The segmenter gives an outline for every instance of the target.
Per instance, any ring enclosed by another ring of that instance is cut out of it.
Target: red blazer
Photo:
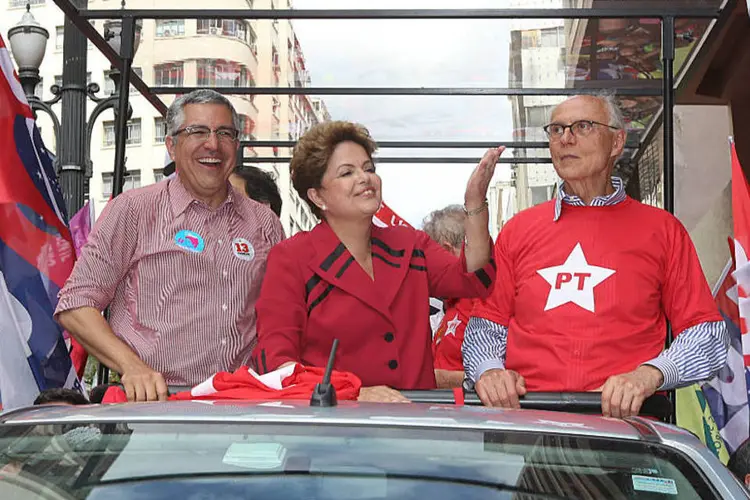
[[[362,381],[363,386],[385,385],[399,389],[429,389],[435,387],[429,318],[429,296],[485,297],[490,294],[496,273],[494,260],[474,273],[466,273],[464,256],[458,259],[430,239],[426,233],[405,227],[372,227],[373,281],[356,262],[327,223],[322,222],[310,232],[299,233],[275,246],[268,255],[267,268],[259,299],[256,305],[258,341],[253,357],[260,373],[270,372],[286,361],[296,361],[305,365],[322,367],[326,365],[334,338],[340,339],[334,366],[336,370],[354,372]]]

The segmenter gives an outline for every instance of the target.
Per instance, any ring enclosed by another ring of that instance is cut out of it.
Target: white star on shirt
[[[457,327],[461,324],[461,320],[459,319],[458,318],[458,314],[456,313],[455,317],[451,320],[447,322],[447,328],[445,333],[444,336],[453,335],[455,336]]]
[[[537,271],[551,286],[546,305],[544,310],[548,311],[567,303],[572,302],[591,312],[595,312],[594,293],[594,288],[617,271],[611,269],[589,265],[587,262],[580,243],[578,243],[562,265],[541,269]]]

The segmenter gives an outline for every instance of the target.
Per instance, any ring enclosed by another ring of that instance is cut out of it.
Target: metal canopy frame
[[[562,96],[595,93],[605,89],[621,96],[662,96],[661,116],[653,116],[644,136],[651,140],[656,129],[656,120],[661,119],[663,134],[663,201],[665,210],[674,213],[674,99],[675,18],[718,19],[731,14],[726,7],[730,0],[724,0],[721,6],[713,7],[675,6],[673,1],[649,2],[649,6],[635,6],[632,2],[625,6],[601,8],[525,9],[433,9],[303,10],[254,10],[210,9],[206,10],[172,9],[106,10],[78,9],[68,0],[53,0],[61,10],[122,74],[121,88],[126,89],[132,84],[164,116],[167,108],[158,95],[190,92],[195,87],[150,87],[137,75],[132,72],[136,21],[144,19],[208,19],[212,18],[254,20],[298,19],[379,20],[436,19],[560,19],[651,18],[661,20],[661,58],[663,75],[661,86],[639,81],[628,84],[599,87],[553,89],[547,88],[511,88],[335,87],[263,87],[215,88],[220,92],[233,95],[294,95],[487,96]],[[464,149],[503,145],[518,149],[546,148],[547,142],[487,142],[437,141],[385,142],[379,144],[384,148],[437,148]],[[129,92],[120,92],[116,128],[116,150],[112,195],[121,194],[125,167],[125,146]],[[122,19],[121,54],[116,54],[89,21],[96,19]],[[415,157],[382,157],[377,160],[383,163],[475,163],[478,158]],[[267,147],[290,147],[293,141],[242,141],[242,146]],[[550,158],[501,158],[501,163],[550,163]],[[290,159],[273,156],[248,159],[254,163],[285,163]],[[707,36],[717,23],[713,23],[702,36]],[[667,347],[671,342],[672,334],[667,334]],[[640,155],[643,143],[635,145]],[[670,398],[674,405],[674,393],[670,390]]]
[[[132,69],[135,22],[144,19],[209,19],[214,18],[263,20],[290,19],[348,20],[523,19],[554,19],[651,18],[660,20],[662,29],[662,60],[663,76],[660,89],[657,82],[638,81],[603,87],[587,86],[583,88],[521,88],[391,87],[260,87],[216,88],[219,92],[232,95],[319,95],[458,96],[563,96],[595,93],[605,89],[619,96],[661,96],[664,139],[664,208],[674,212],[673,148],[674,64],[675,18],[716,19],[722,15],[726,3],[715,7],[676,6],[671,1],[649,2],[649,6],[624,6],[599,8],[525,9],[371,9],[357,10],[347,9],[293,10],[213,9],[200,10],[182,9],[78,9],[68,0],[54,0],[56,4],[122,74],[122,89],[131,84],[164,116],[167,108],[159,95],[191,92],[197,87],[149,87]],[[121,113],[116,124],[116,149],[113,179],[113,197],[121,193],[125,169],[126,113]],[[97,19],[122,19],[122,33],[121,54],[116,54],[89,21]],[[382,163],[474,163],[478,158],[415,157],[379,158]],[[422,148],[476,148],[476,143],[451,141],[441,142],[422,143]],[[547,143],[500,142],[496,144],[519,149],[544,148]],[[549,158],[504,158],[501,163],[550,163]],[[270,157],[246,159],[255,163],[284,163],[288,158]],[[243,141],[242,146],[262,147],[272,142],[279,145],[282,141]],[[128,93],[122,92],[118,108],[127,110]],[[392,147],[381,142],[383,148]]]

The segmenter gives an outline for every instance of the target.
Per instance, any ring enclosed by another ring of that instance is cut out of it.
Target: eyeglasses
[[[568,127],[574,136],[583,137],[589,136],[596,126],[601,126],[610,128],[615,130],[619,130],[619,127],[615,127],[607,124],[590,120],[579,120],[567,125],[555,123],[544,126],[543,128],[549,139],[559,139],[564,135],[565,131]]]
[[[239,131],[231,128],[220,128],[215,130],[202,126],[188,126],[174,132],[172,135],[176,136],[183,133],[187,134],[188,138],[201,142],[207,142],[213,132],[219,141],[224,142],[233,142],[237,140],[239,136]]]

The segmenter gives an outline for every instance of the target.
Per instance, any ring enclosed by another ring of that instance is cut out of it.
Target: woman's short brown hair
[[[363,125],[345,121],[327,121],[314,126],[305,133],[298,141],[294,149],[290,165],[290,172],[293,185],[298,194],[310,207],[313,213],[320,218],[321,214],[320,210],[309,198],[307,192],[309,188],[319,188],[331,157],[336,146],[342,142],[351,141],[363,147],[371,159],[378,147],[368,131]]]

